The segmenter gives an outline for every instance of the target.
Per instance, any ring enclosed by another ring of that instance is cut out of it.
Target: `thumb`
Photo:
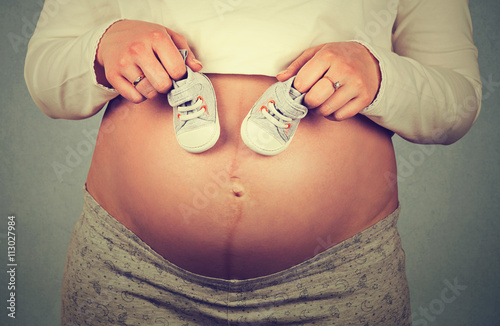
[[[306,50],[298,57],[284,70],[277,74],[276,78],[280,81],[284,81],[297,74],[300,69],[319,51],[320,47],[315,47]]]
[[[193,53],[193,52],[189,46],[185,37],[167,28],[166,29],[176,47],[180,50],[182,49],[187,50],[187,56],[185,61],[186,65],[190,67],[192,70],[196,72],[201,70],[202,66],[201,62],[196,59],[194,54]]]
[[[201,62],[197,59],[196,58],[191,50],[188,50],[188,55],[186,59],[186,63],[192,70],[196,72],[201,70],[203,67]]]

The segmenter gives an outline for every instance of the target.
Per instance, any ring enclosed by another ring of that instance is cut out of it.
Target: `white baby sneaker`
[[[295,76],[284,82],[278,82],[269,87],[251,109],[243,121],[241,128],[241,136],[244,142],[249,148],[258,153],[264,155],[275,155],[281,152],[287,148],[291,142],[300,120],[306,116],[308,109],[303,104],[304,95],[292,87]]]
[[[168,94],[168,101],[173,110],[173,121],[177,140],[181,147],[187,151],[193,153],[200,153],[209,149],[214,146],[218,139],[220,134],[220,129],[215,92],[209,79],[203,74],[198,72],[194,72],[186,65],[187,77],[181,80],[173,81],[173,86],[171,90]],[[185,60],[187,55],[187,50],[180,50]]]

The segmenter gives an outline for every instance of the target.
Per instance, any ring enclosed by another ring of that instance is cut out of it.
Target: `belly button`
[[[237,197],[242,197],[244,193],[244,189],[241,185],[237,184],[233,184],[232,186],[232,190],[233,194]]]

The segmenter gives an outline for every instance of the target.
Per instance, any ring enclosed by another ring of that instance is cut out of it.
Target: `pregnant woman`
[[[81,217],[75,226],[67,255],[62,294],[62,325],[333,325],[410,325],[411,317],[403,251],[396,226],[399,213],[395,157],[391,137],[395,133],[412,142],[450,144],[462,137],[471,127],[479,111],[481,86],[467,0],[309,1],[130,1],[75,1],[47,0],[26,57],[26,82],[36,104],[51,118],[82,119],[93,115],[106,105],[84,191],[85,202]],[[292,79],[307,111],[286,150],[274,155],[262,155],[249,148],[241,137],[244,118],[270,86]],[[176,137],[174,109],[169,105],[168,96],[190,71],[207,75],[215,93],[220,134],[213,147],[196,154],[184,149]],[[186,59],[179,53],[186,48]]]

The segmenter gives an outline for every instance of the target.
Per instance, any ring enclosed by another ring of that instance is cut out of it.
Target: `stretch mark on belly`
[[[226,278],[231,279],[231,270],[232,262],[234,258],[233,253],[233,243],[236,229],[242,217],[242,206],[244,202],[243,199],[238,199],[244,195],[244,189],[240,182],[239,177],[231,176],[230,178],[232,195],[234,195],[233,200],[229,200],[232,204],[232,215],[228,221],[227,226],[227,234],[225,256]]]

